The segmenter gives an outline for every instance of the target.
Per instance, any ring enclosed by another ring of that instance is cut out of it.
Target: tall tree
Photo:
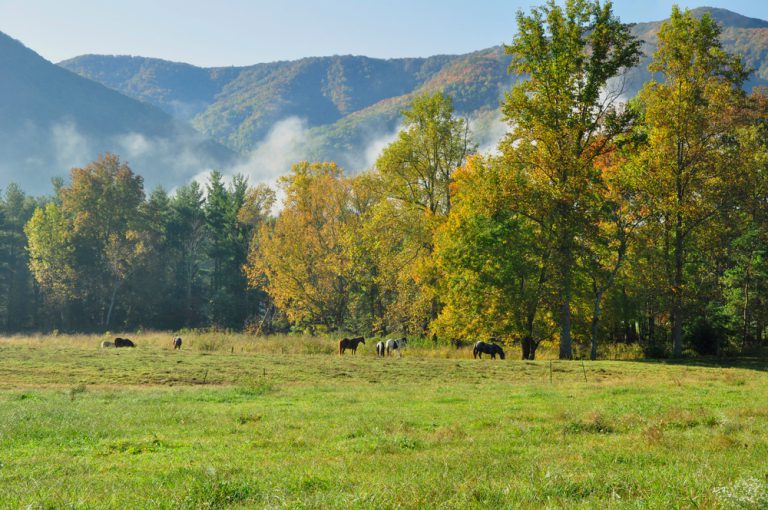
[[[168,232],[169,242],[176,247],[176,282],[174,295],[176,296],[182,325],[192,327],[208,322],[203,310],[206,289],[203,280],[203,268],[205,261],[207,237],[205,213],[203,207],[205,200],[204,191],[195,180],[178,189],[171,202],[173,214]]]
[[[381,200],[369,220],[377,224],[376,230],[403,232],[392,237],[382,236],[380,245],[384,253],[380,260],[393,266],[391,272],[384,268],[382,276],[389,275],[383,282],[397,299],[390,300],[389,313],[399,325],[399,329],[411,329],[420,333],[426,333],[430,321],[436,319],[441,305],[435,291],[437,276],[433,262],[434,234],[451,210],[451,187],[454,173],[475,149],[475,145],[471,142],[466,121],[455,115],[451,98],[439,92],[415,98],[410,109],[403,111],[404,125],[396,140],[386,147],[375,164],[386,200]]]
[[[727,174],[737,167],[732,157],[732,144],[744,95],[741,87],[748,74],[740,59],[724,52],[719,38],[721,30],[708,13],[698,20],[689,12],[673,7],[670,20],[662,24],[658,36],[658,48],[648,69],[661,79],[646,83],[639,97],[645,115],[648,143],[641,155],[643,169],[638,182],[645,196],[645,202],[655,215],[664,239],[668,239],[665,252],[672,333],[673,356],[682,356],[682,338],[686,295],[685,270],[694,237],[708,225],[729,203],[731,177]]]
[[[510,201],[519,180],[526,178],[523,171],[513,173],[497,160],[473,156],[456,175],[454,205],[450,216],[437,235],[436,256],[442,275],[440,290],[446,305],[435,325],[441,334],[454,339],[499,337],[505,340],[520,340],[523,359],[534,359],[539,343],[554,334],[549,280],[551,251],[547,246],[538,244],[542,237],[536,234],[540,225],[517,212]]]
[[[39,208],[28,225],[30,250],[33,254],[32,268],[39,283],[53,290],[56,295],[77,297],[83,307],[80,326],[87,328],[100,327],[109,329],[118,294],[139,266],[147,247],[144,238],[144,226],[140,208],[144,202],[143,180],[115,155],[107,154],[86,166],[72,169],[70,183],[59,190],[60,206],[51,203],[43,210]]]
[[[344,326],[347,317],[352,261],[346,248],[347,221],[351,213],[349,186],[340,169],[335,163],[315,163],[304,162],[293,165],[290,175],[281,178],[281,185],[285,193],[284,208],[271,229],[267,224],[262,227],[258,243],[253,245],[246,271],[251,286],[266,288],[276,304],[294,324],[310,328],[321,325],[329,329],[337,329]]]
[[[639,42],[631,35],[629,27],[614,16],[611,3],[597,0],[567,0],[563,7],[550,0],[545,6],[533,9],[529,15],[517,12],[518,33],[506,50],[513,57],[510,70],[527,78],[517,83],[507,95],[502,110],[511,130],[501,145],[502,153],[515,165],[521,165],[530,172],[519,198],[519,211],[546,228],[539,229],[552,249],[560,295],[560,358],[572,359],[571,310],[578,238],[585,230],[585,219],[594,216],[592,190],[601,178],[594,161],[609,149],[615,138],[629,130],[632,119],[630,111],[615,105],[621,91],[608,88],[609,80],[635,65],[639,58]]]

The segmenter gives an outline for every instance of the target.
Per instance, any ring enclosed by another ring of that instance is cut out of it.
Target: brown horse
[[[339,355],[343,355],[346,349],[350,349],[354,355],[357,348],[360,343],[365,344],[365,340],[364,337],[355,337],[350,339],[344,338],[339,341]]]

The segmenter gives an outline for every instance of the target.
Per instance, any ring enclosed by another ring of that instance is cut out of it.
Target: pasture
[[[765,508],[768,502],[768,362],[743,359],[723,365],[700,361],[673,363],[634,361],[560,362],[516,360],[518,352],[510,347],[507,360],[472,359],[471,349],[408,347],[401,358],[376,358],[374,341],[360,346],[356,355],[339,356],[337,338],[284,337],[257,339],[241,335],[185,335],[182,351],[173,351],[170,333],[122,334],[138,343],[135,349],[98,349],[102,336],[15,337],[0,339],[0,508],[666,508]]]

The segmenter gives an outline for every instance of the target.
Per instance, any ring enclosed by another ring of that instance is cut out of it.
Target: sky
[[[536,0],[165,0],[0,0],[0,31],[17,39],[53,63],[83,54],[139,55],[189,63],[205,67],[243,65],[313,56],[352,54],[383,58],[465,53],[510,41],[515,29],[515,12],[543,2]],[[768,19],[768,0],[614,0],[614,9],[624,22],[652,21],[667,18],[673,4],[691,8],[705,5],[725,8],[750,17]]]

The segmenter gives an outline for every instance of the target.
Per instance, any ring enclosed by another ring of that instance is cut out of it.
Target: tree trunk
[[[112,292],[108,309],[104,325],[105,330],[109,328],[109,326],[114,305],[118,288],[118,285],[115,285]]]
[[[521,342],[522,352],[522,359],[527,360],[531,359],[530,357],[531,353],[531,349],[532,339],[528,336],[524,336]]]
[[[683,277],[683,236],[682,215],[678,211],[675,229],[675,236],[674,259],[675,260],[672,303],[672,331],[673,357],[677,358],[682,357],[682,326],[683,322],[682,301]]]
[[[563,204],[560,213],[562,223],[558,249],[558,260],[562,286],[562,297],[560,319],[559,323],[560,327],[560,336],[559,359],[573,359],[571,332],[571,296],[573,256],[573,236],[569,230],[568,224],[570,220],[570,211]]]
[[[573,359],[571,332],[571,307],[570,309],[571,293],[570,267],[566,267],[564,273],[564,280],[563,299],[561,309],[560,332],[560,340],[559,359]]]
[[[598,331],[601,309],[600,304],[603,293],[599,292],[595,297],[595,300],[593,304],[593,315],[591,325],[591,345],[590,360],[597,360]]]
[[[742,347],[742,352],[744,352],[748,345],[749,327],[748,329],[749,319],[749,276],[747,272],[747,276],[744,288],[744,303],[742,315],[743,315]]]

